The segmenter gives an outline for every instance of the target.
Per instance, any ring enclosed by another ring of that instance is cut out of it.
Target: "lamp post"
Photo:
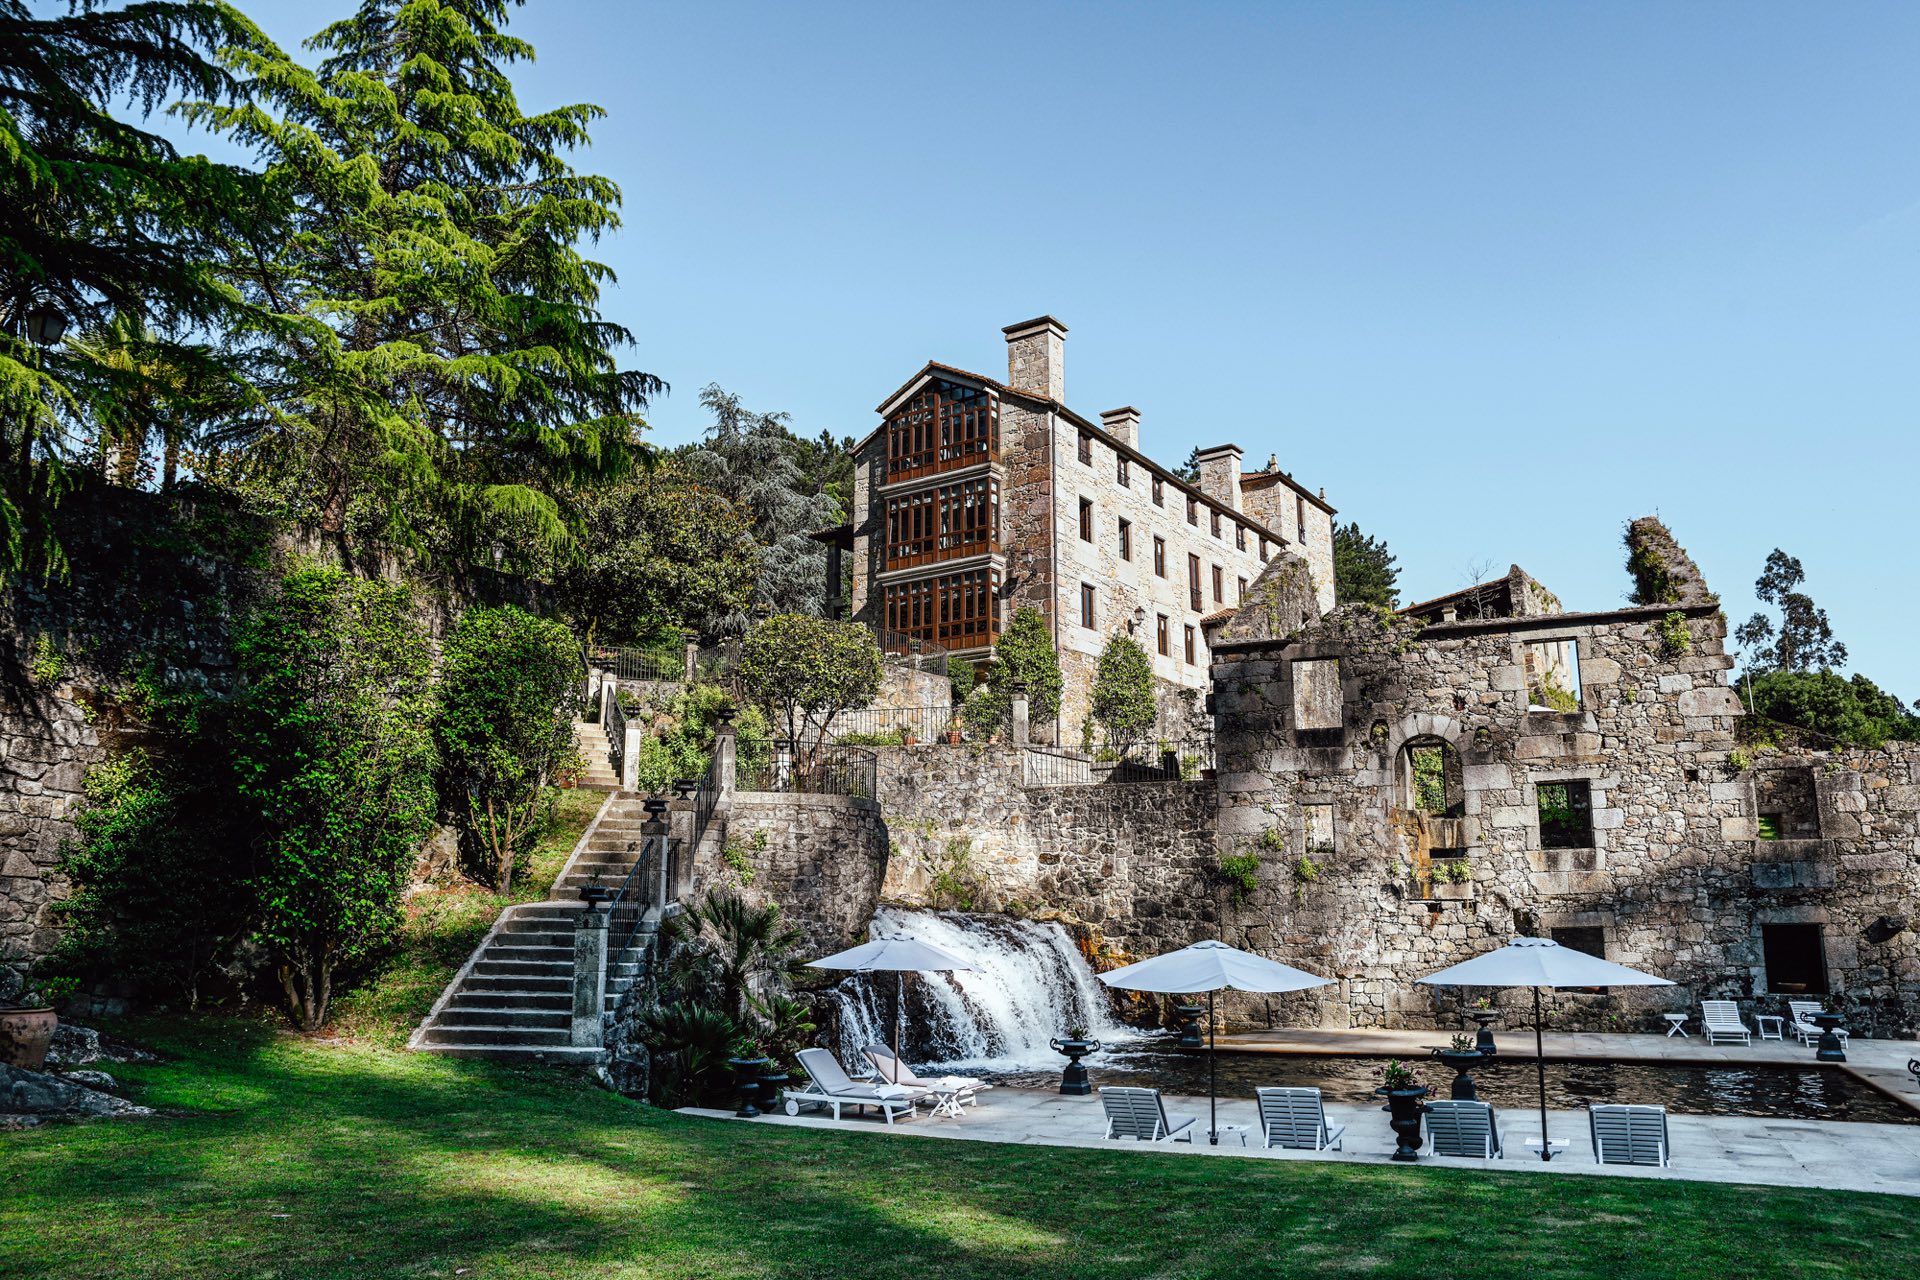
[[[55,308],[45,303],[38,303],[19,308],[16,312],[22,337],[34,351],[33,361],[36,372],[43,368],[43,352],[61,341],[67,327],[67,318]],[[33,416],[24,413],[22,419],[20,467],[22,496],[32,493],[32,458],[34,439]]]

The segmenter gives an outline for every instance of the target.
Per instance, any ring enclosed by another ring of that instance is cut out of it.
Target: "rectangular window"
[[[1826,994],[1828,987],[1821,926],[1817,924],[1762,924],[1763,955],[1767,989],[1772,992],[1787,994]]]
[[[1197,612],[1203,609],[1203,599],[1200,561],[1197,555],[1189,554],[1189,587],[1190,607]]]
[[[1093,542],[1093,504],[1090,500],[1083,498],[1079,502],[1079,535],[1082,541]]]
[[[1303,805],[1304,851],[1308,856],[1321,856],[1331,854],[1335,851],[1334,805],[1325,803],[1312,803]]]
[[[1258,544],[1258,555],[1262,563],[1268,562],[1270,558],[1269,541],[1264,535],[1260,537]]]
[[[1224,603],[1223,584],[1224,575],[1222,567],[1218,565],[1211,566],[1212,594],[1215,604]]]
[[[1813,770],[1802,767],[1755,769],[1752,774],[1755,808],[1758,819],[1758,838],[1765,840],[1817,840],[1821,834],[1818,798]]]
[[[1079,462],[1090,465],[1092,460],[1092,442],[1091,437],[1085,430],[1079,432],[1077,445]]]
[[[1320,730],[1341,728],[1342,722],[1342,695],[1339,659],[1297,659],[1291,663],[1295,726],[1297,730]]]
[[[1186,518],[1188,524],[1197,527],[1198,523],[1197,514],[1197,500],[1189,494],[1186,500]]]
[[[1550,928],[1550,938],[1561,947],[1605,960],[1605,929],[1598,926],[1567,926]],[[1564,990],[1590,994],[1607,994],[1610,988],[1601,987],[1571,987]]]
[[[1196,632],[1193,626],[1189,625],[1184,627],[1184,650],[1186,663],[1190,665],[1196,663],[1197,659],[1196,650]]]
[[[1151,486],[1152,500],[1156,506],[1164,506],[1164,485],[1163,478],[1157,475],[1152,478]]]
[[[1116,454],[1116,475],[1117,483],[1124,487],[1130,487],[1129,461],[1125,455]]]
[[[992,644],[995,632],[995,598],[1000,586],[999,570],[984,568],[886,586],[882,594],[882,626],[904,638],[930,643],[949,649],[970,649]]]
[[[1237,550],[1244,551],[1247,547],[1246,527],[1243,525],[1236,523],[1235,528]]]
[[[1236,603],[1243,603],[1246,597],[1248,584],[1246,578],[1239,576],[1236,580],[1237,590]]]
[[[1118,520],[1118,538],[1119,554],[1124,561],[1131,561],[1131,523],[1124,518]]]
[[[1594,846],[1591,806],[1591,786],[1587,780],[1556,781],[1537,784],[1537,806],[1542,848],[1588,849]]]
[[[1158,614],[1156,627],[1158,653],[1163,656],[1170,656],[1170,621],[1166,614]]]
[[[1525,643],[1523,647],[1523,661],[1528,688],[1529,710],[1569,713],[1581,710],[1581,696],[1577,642],[1572,639]]]
[[[1095,625],[1095,588],[1089,584],[1081,584],[1081,623],[1084,628],[1092,629]]]
[[[1214,510],[1210,512],[1210,534],[1217,539],[1221,538],[1222,522],[1221,512]]]
[[[1154,573],[1163,579],[1167,576],[1166,559],[1166,543],[1164,538],[1155,535],[1154,540]]]
[[[1306,505],[1304,497],[1296,495],[1297,519],[1297,531],[1299,540],[1303,545],[1306,540]]]
[[[989,476],[946,484],[887,499],[884,514],[886,568],[897,569],[989,551],[998,540],[999,504],[998,480]]]
[[[942,380],[934,380],[888,418],[886,425],[886,480],[899,481],[936,471],[987,461],[998,453],[997,402],[981,389],[964,387]]]

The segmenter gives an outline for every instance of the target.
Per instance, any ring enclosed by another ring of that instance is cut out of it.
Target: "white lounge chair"
[[[1099,1089],[1107,1120],[1106,1138],[1129,1137],[1148,1142],[1171,1141],[1192,1141],[1197,1116],[1168,1115],[1158,1089],[1141,1087],[1104,1086]]]
[[[1590,1126],[1595,1157],[1599,1163],[1633,1164],[1667,1166],[1670,1158],[1666,1107],[1659,1105],[1595,1104],[1589,1106]]]
[[[1704,1033],[1709,1044],[1716,1044],[1722,1039],[1731,1041],[1736,1039],[1744,1045],[1751,1045],[1751,1033],[1741,1019],[1736,1002],[1731,1000],[1703,1000],[1701,1004]]]
[[[1325,1115],[1321,1090],[1310,1087],[1265,1087],[1255,1089],[1266,1146],[1309,1150],[1342,1149],[1344,1126],[1329,1127]]]
[[[993,1087],[989,1082],[975,1077],[946,1076],[930,1079],[919,1077],[910,1066],[896,1058],[889,1046],[868,1045],[863,1052],[872,1063],[881,1083],[922,1089],[931,1093],[952,1096],[956,1114],[958,1105],[978,1105],[978,1094]]]
[[[1824,1012],[1823,1006],[1818,1002],[1789,1000],[1787,1004],[1791,1015],[1790,1027],[1797,1039],[1804,1045],[1815,1043],[1823,1034],[1822,1029],[1812,1021],[1813,1017]],[[1835,1028],[1836,1033],[1843,1045],[1849,1040],[1849,1034],[1844,1028]]]
[[[879,1108],[889,1126],[898,1114],[911,1118],[915,1113],[915,1104],[927,1095],[924,1090],[901,1085],[856,1083],[846,1073],[832,1054],[825,1049],[813,1048],[799,1051],[798,1060],[810,1078],[805,1088],[785,1090],[784,1109],[788,1116],[797,1116],[802,1106],[831,1107],[835,1121],[840,1119],[843,1106],[857,1107],[861,1115],[868,1106]]]
[[[1426,1105],[1426,1119],[1434,1154],[1486,1159],[1500,1158],[1504,1155],[1496,1113],[1488,1103],[1469,1100],[1440,1100]]]

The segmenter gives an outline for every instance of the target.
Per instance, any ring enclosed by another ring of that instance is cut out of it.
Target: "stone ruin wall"
[[[1671,605],[1601,614],[1437,624],[1421,630],[1348,608],[1300,634],[1216,648],[1221,850],[1260,856],[1260,888],[1231,915],[1227,938],[1340,979],[1325,995],[1297,997],[1288,1009],[1295,1020],[1346,1025],[1425,1026],[1458,1005],[1459,995],[1412,986],[1411,979],[1523,934],[1576,926],[1602,929],[1608,958],[1674,979],[1680,986],[1555,999],[1564,1024],[1644,1029],[1656,1010],[1696,1010],[1699,998],[1736,997],[1748,1011],[1781,1012],[1782,996],[1765,992],[1761,924],[1821,923],[1830,987],[1857,1029],[1911,1035],[1920,998],[1920,961],[1911,932],[1889,932],[1920,903],[1920,745],[1792,758],[1763,753],[1753,769],[1734,750],[1739,703],[1727,685],[1723,619],[1710,603],[1683,605],[1689,642],[1677,647],[1662,632]],[[1459,754],[1459,818],[1444,838],[1468,848],[1472,884],[1429,890],[1417,881],[1433,833],[1411,814],[1403,748],[1413,740],[1443,741]],[[1755,784],[1781,769],[1809,770],[1818,805],[1818,840],[1757,840]],[[1584,685],[1578,712],[1529,710],[1525,674],[1528,641],[1575,640]],[[1585,779],[1592,793],[1592,849],[1543,849],[1536,814],[1539,782]],[[1342,696],[1337,729],[1296,728],[1294,661],[1337,658]],[[1307,804],[1332,805],[1336,841],[1310,882],[1297,875]]]

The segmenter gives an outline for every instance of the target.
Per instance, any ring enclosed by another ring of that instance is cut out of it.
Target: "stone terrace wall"
[[[94,484],[67,497],[56,516],[71,569],[64,581],[21,583],[0,592],[0,858],[0,988],[8,981],[6,971],[47,952],[59,937],[47,905],[65,891],[52,872],[61,843],[73,833],[65,816],[80,797],[87,768],[132,746],[166,747],[148,740],[114,695],[143,666],[208,689],[226,688],[234,677],[229,635],[233,621],[298,556],[344,565],[363,576],[398,578],[406,571],[397,557],[349,557],[334,543],[307,531],[282,529],[210,498],[170,497]],[[539,608],[521,583],[478,569],[463,577],[417,582],[420,619],[436,639],[448,630],[468,601],[506,599]]]
[[[734,792],[724,847],[749,870],[745,876],[725,861],[695,868],[695,895],[712,884],[744,881],[749,896],[771,898],[805,934],[804,954],[814,956],[842,948],[862,937],[880,900],[887,862],[887,841],[878,805],[856,797]]]

